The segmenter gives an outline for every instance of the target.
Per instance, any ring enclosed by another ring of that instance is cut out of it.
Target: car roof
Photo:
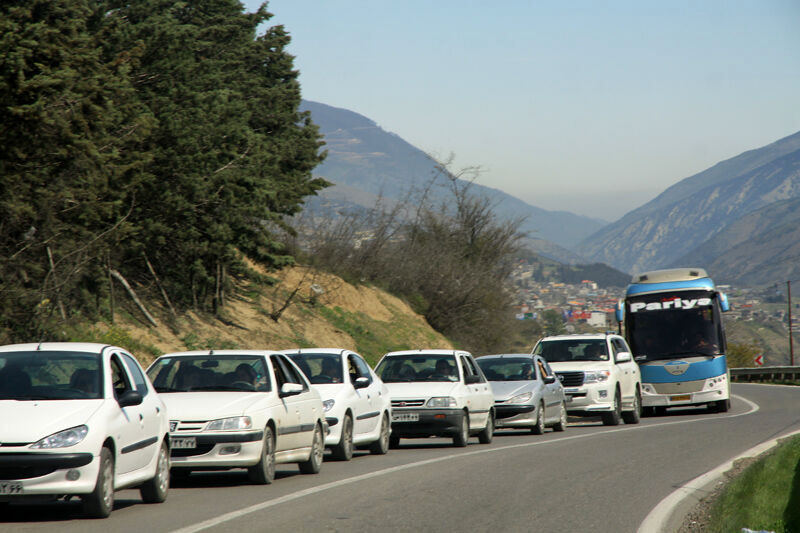
[[[481,356],[477,358],[478,360],[483,359],[500,359],[508,357],[518,358],[522,357],[525,358],[531,358],[540,357],[529,353],[509,353],[507,354],[489,354]]]
[[[286,355],[281,352],[274,350],[252,350],[248,349],[240,350],[226,349],[224,350],[199,350],[169,353],[159,356],[159,358],[170,357],[200,356],[205,355],[209,356],[220,355],[261,355],[266,356],[276,354]]]
[[[29,343],[0,346],[0,352],[33,351],[39,351],[43,352],[54,351],[68,351],[92,353],[99,354],[108,348],[112,348],[127,352],[127,350],[106,344],[96,343],[72,342],[44,342],[40,343]]]
[[[469,352],[461,350],[431,349],[419,349],[417,350],[411,350],[388,352],[384,357],[408,355],[471,355]]]
[[[345,352],[349,352],[356,353],[351,350],[340,348],[299,348],[297,349],[281,350],[281,353],[288,355],[307,354],[305,353],[316,354],[328,354],[337,355],[341,354]]]
[[[611,337],[620,337],[620,335],[613,333],[587,333],[585,334],[571,334],[559,335],[544,337],[540,339],[541,341],[564,340],[598,339],[605,339]]]

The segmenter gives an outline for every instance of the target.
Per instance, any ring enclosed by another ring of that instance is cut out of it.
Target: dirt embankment
[[[189,311],[175,319],[157,301],[148,303],[151,313],[156,306],[158,327],[148,326],[136,308],[126,303],[126,313],[117,314],[115,324],[138,343],[150,347],[151,351],[163,353],[192,349],[225,348],[258,349],[285,349],[301,347],[337,347],[360,351],[373,365],[384,352],[395,349],[428,348],[452,348],[450,342],[435,331],[403,301],[381,290],[364,285],[354,286],[335,276],[303,267],[292,267],[269,275],[279,281],[271,286],[249,283],[238,286],[233,296],[228,298],[218,317]],[[139,351],[136,355],[146,363],[154,357]],[[109,329],[109,324],[95,324],[97,330]]]

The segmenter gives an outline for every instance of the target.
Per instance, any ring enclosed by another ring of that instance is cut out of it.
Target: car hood
[[[314,384],[310,386],[316,390],[319,394],[322,400],[335,399],[341,394],[345,391],[345,386],[349,386],[349,384],[337,383],[339,384]]]
[[[491,387],[496,401],[501,400],[506,400],[519,394],[535,390],[534,385],[538,382],[532,381],[491,381]]]
[[[267,394],[263,392],[216,392],[209,392],[162,393],[160,396],[167,408],[168,413],[171,420],[186,420],[201,421],[244,415],[251,407],[267,398]]]
[[[455,392],[460,384],[459,382],[421,382],[411,383],[403,382],[401,383],[385,383],[386,386],[392,399],[411,399],[428,398],[436,396],[452,396]]]
[[[583,371],[610,370],[611,363],[607,361],[569,361],[565,362],[555,362],[549,363],[550,367],[556,372],[573,371]]]
[[[0,400],[0,443],[33,443],[43,438],[63,430],[88,423],[93,415],[98,411],[104,402],[113,400],[94,399],[90,400],[19,401],[13,400]]]

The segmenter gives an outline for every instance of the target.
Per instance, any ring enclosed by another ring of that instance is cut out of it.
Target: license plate
[[[691,400],[691,395],[675,395],[670,397],[671,402],[672,401],[687,401]]]
[[[0,481],[0,495],[18,495],[23,494],[23,486],[22,482],[14,481]]]
[[[192,449],[196,448],[196,437],[171,437],[170,441],[172,449]]]
[[[392,422],[414,422],[419,421],[419,413],[393,413],[392,418]]]

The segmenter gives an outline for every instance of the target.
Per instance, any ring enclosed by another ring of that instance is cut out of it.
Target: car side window
[[[537,364],[539,371],[541,381],[542,379],[543,381],[545,377],[549,377],[550,375],[549,369],[546,367],[541,359],[537,359]]]
[[[367,364],[362,358],[355,354],[351,354],[347,357],[350,364],[350,368],[353,373],[351,376],[354,382],[356,378],[360,377],[364,377],[368,379],[371,384],[372,378]]]
[[[308,389],[307,383],[300,375],[300,371],[296,370],[293,364],[288,359],[283,356],[277,355],[279,356],[275,356],[282,368],[287,383],[288,382],[298,384],[302,386],[304,390]]]
[[[276,388],[279,392],[283,385],[287,380],[281,364],[277,356],[273,355],[270,357],[271,361],[274,375],[276,386]]]
[[[461,358],[464,369],[465,376],[470,375],[474,375],[480,377],[482,382],[483,379],[478,371],[476,366],[474,362],[471,358],[462,356]]]
[[[611,343],[614,350],[614,355],[616,360],[616,357],[617,353],[622,352],[629,351],[627,347],[621,339],[613,338]]]
[[[122,363],[116,354],[112,354],[110,361],[112,384],[114,394],[117,399],[126,392],[132,389],[131,383]]]
[[[148,389],[145,378],[138,364],[132,356],[126,353],[121,353],[122,357],[126,364],[129,372],[133,379],[136,389],[144,398],[148,393]]]

